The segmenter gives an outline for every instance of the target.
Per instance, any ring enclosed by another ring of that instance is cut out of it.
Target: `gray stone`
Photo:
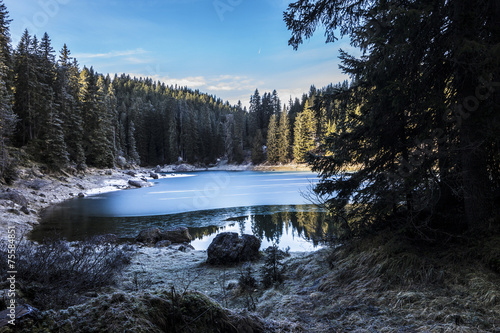
[[[171,241],[167,240],[161,240],[163,241],[158,241],[155,245],[155,247],[167,247],[171,245],[172,243]]]
[[[192,251],[190,250],[195,250],[195,249],[192,245],[185,243],[183,244],[178,247],[178,251],[187,252]]]
[[[159,175],[158,174],[154,172],[150,172],[150,177],[154,179],[159,179]]]
[[[22,206],[20,210],[22,212],[27,215],[31,214],[30,213],[29,209],[25,206]]]
[[[190,236],[188,228],[184,227],[179,227],[175,228],[166,230],[162,233],[162,239],[171,241],[173,243],[190,243],[192,239],[191,234]]]
[[[130,176],[135,177],[136,175],[137,174],[133,171],[128,171],[124,174],[126,174]]]
[[[139,188],[143,187],[145,184],[145,182],[138,180],[130,180],[129,179],[128,184],[131,186]]]
[[[19,205],[23,206],[27,206],[28,202],[27,198],[23,195],[16,191],[5,191],[7,192],[0,193],[0,199],[7,200],[9,200]]]
[[[85,196],[85,194],[83,193],[78,193],[78,197],[80,198],[84,198]]]
[[[135,241],[140,242],[147,244],[155,244],[160,241],[163,240],[162,237],[162,231],[158,228],[151,228],[143,230],[142,230],[136,238]]]
[[[187,227],[178,227],[176,228],[163,231],[159,228],[151,228],[141,231],[135,240],[138,242],[140,242],[151,245],[156,244],[161,241],[168,241],[172,244],[187,243],[191,242],[192,238]]]
[[[259,258],[259,250],[261,242],[258,238],[252,235],[243,234],[240,238],[237,233],[231,233],[227,232],[218,234],[207,249],[207,263],[214,265],[225,265],[254,260]]]

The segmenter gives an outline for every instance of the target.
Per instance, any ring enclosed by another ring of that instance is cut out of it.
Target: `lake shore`
[[[38,166],[30,168],[20,168],[19,173],[19,178],[13,185],[3,187],[0,193],[0,220],[6,221],[0,225],[0,239],[7,239],[7,227],[15,227],[18,238],[30,232],[34,227],[40,223],[41,216],[46,208],[72,198],[131,188],[136,187],[129,184],[129,181],[140,181],[143,185],[147,186],[142,178],[149,177],[149,173],[144,170],[132,171],[136,174],[133,177],[131,171],[110,169],[105,170],[93,169],[87,169],[85,173],[52,175],[42,171]]]
[[[228,164],[224,160],[212,167],[199,167],[188,164],[167,165],[158,167],[135,168],[130,170],[112,169],[101,169],[89,168],[83,173],[70,174],[65,172],[57,175],[43,172],[41,167],[36,165],[29,168],[19,168],[19,179],[9,186],[3,186],[0,192],[0,220],[5,222],[0,225],[0,240],[7,240],[7,227],[15,227],[17,236],[26,235],[39,223],[44,210],[51,206],[76,197],[91,195],[112,191],[135,188],[128,181],[140,181],[145,185],[144,180],[150,181],[147,186],[152,186],[150,172],[163,173],[205,171],[243,171],[247,170],[266,171],[311,171],[306,167],[292,164],[279,166],[243,164],[239,165]]]

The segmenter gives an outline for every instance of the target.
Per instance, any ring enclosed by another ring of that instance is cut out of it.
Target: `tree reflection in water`
[[[267,212],[248,210],[247,215],[228,218],[223,221],[227,222],[223,226],[189,227],[192,238],[201,240],[211,236],[214,237],[217,233],[229,231],[241,234],[246,233],[250,233],[256,236],[262,241],[269,244],[276,243],[283,247],[282,241],[284,237],[287,239],[283,242],[288,244],[294,240],[305,240],[315,246],[324,245],[326,240],[330,238],[332,229],[330,225],[330,220],[325,212],[312,208],[315,206],[306,205],[302,206],[267,206]]]

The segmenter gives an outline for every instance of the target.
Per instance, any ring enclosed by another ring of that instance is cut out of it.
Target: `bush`
[[[123,251],[119,245],[106,243],[95,239],[76,243],[73,247],[68,242],[60,240],[46,243],[40,245],[27,241],[21,241],[17,244],[16,255],[16,276],[19,289],[25,297],[31,301],[33,305],[41,309],[57,309],[80,303],[84,300],[83,293],[101,288],[113,284],[115,275],[119,272],[130,262],[131,254]],[[5,260],[0,265],[1,281],[5,281],[7,269]],[[7,244],[3,241],[0,246],[0,257],[6,258],[7,250]]]

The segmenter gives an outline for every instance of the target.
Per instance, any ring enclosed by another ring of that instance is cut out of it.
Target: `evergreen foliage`
[[[267,139],[267,161],[274,164],[278,162],[280,158],[279,143],[281,135],[280,135],[279,131],[277,115],[272,115],[270,119],[268,130]]]
[[[320,151],[308,158],[315,170],[320,172],[322,179],[314,191],[334,213],[352,236],[387,225],[409,226],[421,237],[434,240],[440,232],[485,231],[500,227],[498,215],[499,168],[500,94],[496,86],[500,76],[500,6],[497,0],[415,1],[309,1],[301,0],[290,4],[283,17],[292,34],[289,44],[297,48],[304,38],[310,38],[319,24],[326,27],[327,42],[335,42],[338,33],[351,36],[353,46],[360,48],[362,55],[359,59],[341,51],[342,69],[354,79],[352,86],[332,90],[329,94],[316,97],[315,110],[317,115],[329,107],[333,113],[328,132]],[[354,165],[357,171],[346,173]]]
[[[314,112],[311,108],[309,99],[304,106],[304,111],[297,116],[295,124],[294,147],[294,157],[297,162],[302,163],[306,161],[306,157],[307,153],[315,149],[316,145],[317,122],[315,117]]]
[[[291,157],[291,144],[292,140],[291,131],[291,127],[290,120],[285,106],[280,114],[278,134],[279,133],[278,147],[279,157],[279,162],[285,164],[289,162]]]

